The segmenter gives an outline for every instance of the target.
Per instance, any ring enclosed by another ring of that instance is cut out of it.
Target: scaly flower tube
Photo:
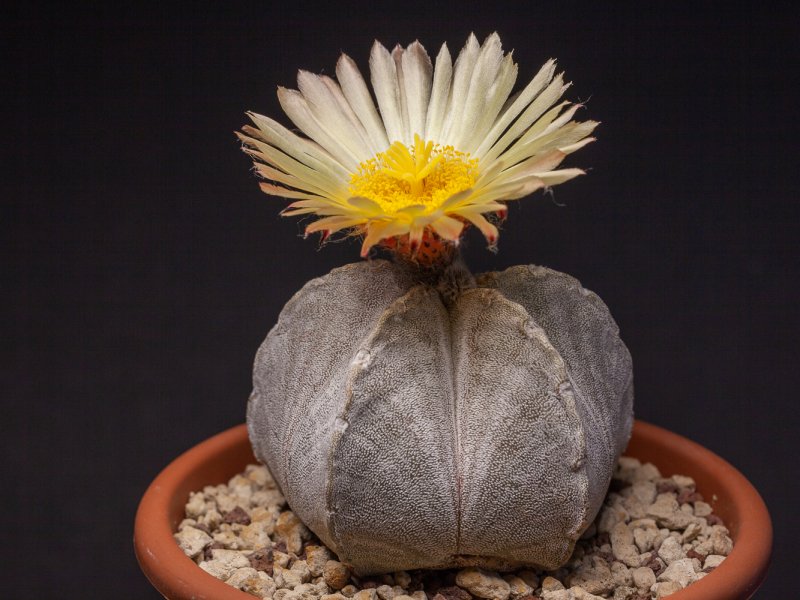
[[[577,168],[557,169],[567,155],[595,140],[589,136],[598,123],[571,121],[580,105],[559,100],[568,87],[561,74],[555,75],[555,62],[550,59],[519,93],[511,95],[519,70],[510,53],[503,52],[499,36],[495,32],[481,45],[472,34],[454,64],[445,44],[433,62],[419,41],[390,52],[376,40],[369,61],[372,88],[378,106],[354,61],[343,53],[336,66],[336,79],[299,71],[298,90],[279,88],[278,97],[284,112],[306,137],[299,136],[269,117],[248,113],[254,124],[237,133],[263,181],[260,186],[265,193],[294,200],[281,214],[320,216],[306,227],[306,234],[322,232],[324,239],[334,232],[347,231],[363,235],[362,257],[379,242],[414,253],[424,239],[456,244],[468,223],[477,226],[493,247],[499,234],[491,215],[505,214],[505,203],[584,174]]]

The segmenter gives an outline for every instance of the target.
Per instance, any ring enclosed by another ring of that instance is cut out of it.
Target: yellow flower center
[[[451,146],[441,146],[430,141],[425,142],[416,134],[414,144],[411,148],[400,142],[394,142],[386,152],[379,153],[374,158],[361,163],[357,172],[351,176],[349,190],[352,195],[365,197],[374,201],[389,215],[410,206],[419,205],[436,208],[453,195],[471,187],[478,178],[478,159],[470,158],[468,154],[457,151]]]

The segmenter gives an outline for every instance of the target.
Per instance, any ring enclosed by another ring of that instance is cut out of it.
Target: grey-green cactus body
[[[449,296],[414,280],[404,268],[384,260],[349,264],[307,284],[290,301],[256,355],[253,392],[248,407],[248,430],[256,454],[270,469],[293,510],[319,538],[360,574],[473,565],[501,569],[530,564],[553,569],[567,560],[576,541],[600,508],[616,459],[627,444],[632,424],[632,370],[630,356],[604,303],[572,277],[541,267],[521,266],[479,276],[476,285]]]

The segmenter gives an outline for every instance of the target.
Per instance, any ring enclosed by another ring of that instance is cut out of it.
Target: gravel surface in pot
[[[479,569],[406,571],[367,577],[357,577],[305,527],[287,505],[265,466],[251,465],[224,485],[209,486],[190,495],[184,519],[174,537],[182,550],[204,570],[226,583],[258,598],[278,600],[484,600],[646,600],[662,598],[697,581],[718,566],[733,549],[728,530],[697,490],[691,477],[676,475],[664,479],[654,465],[623,456],[618,464],[601,512],[579,541],[569,562],[557,571],[545,571],[529,568],[503,574]]]

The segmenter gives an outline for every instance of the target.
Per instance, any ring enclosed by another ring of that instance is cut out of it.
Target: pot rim
[[[709,503],[722,515],[734,541],[733,551],[720,566],[701,580],[670,596],[670,600],[729,600],[750,598],[764,580],[770,560],[772,544],[772,525],[766,505],[757,491],[743,475],[725,460],[704,447],[678,434],[636,419],[632,437],[625,454],[656,464],[664,476],[680,473],[692,476]],[[246,425],[241,424],[213,436],[191,448],[170,463],[152,482],[143,496],[137,511],[134,528],[134,547],[138,562],[153,586],[167,598],[183,599],[252,600],[253,596],[232,587],[200,569],[194,561],[185,555],[174,540],[173,534],[181,520],[189,492],[226,481],[249,463],[256,462],[248,439]],[[237,464],[237,470],[232,472],[224,467],[229,464]]]

